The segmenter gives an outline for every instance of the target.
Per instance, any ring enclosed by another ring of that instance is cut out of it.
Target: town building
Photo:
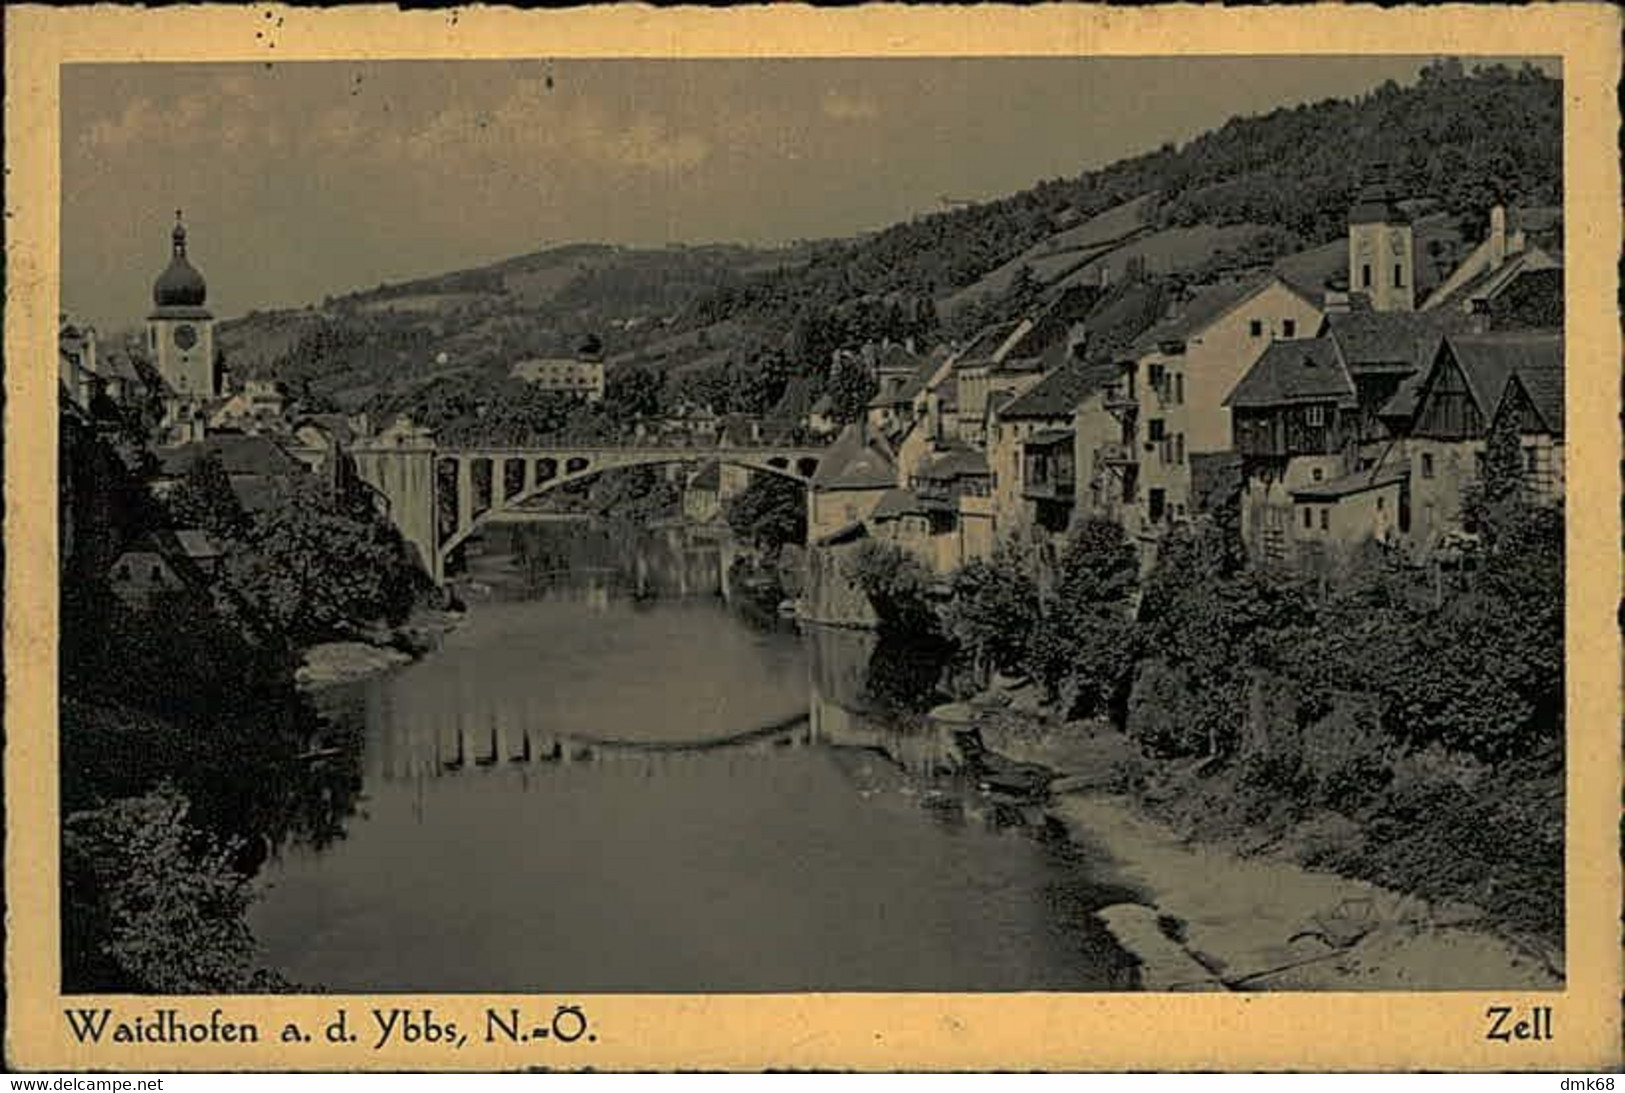
[[[708,524],[717,521],[722,515],[721,480],[721,465],[715,461],[708,461],[684,483],[682,495],[682,508],[684,517],[693,523]]]
[[[1492,427],[1503,414],[1510,419],[1518,432],[1523,458],[1523,483],[1528,499],[1543,503],[1560,503],[1564,492],[1564,340],[1561,332],[1517,332],[1449,336],[1440,345],[1431,367],[1417,390],[1415,412],[1404,447],[1404,466],[1409,474],[1412,510],[1410,537],[1424,555],[1461,527],[1462,507],[1468,489],[1482,478],[1485,445]]]
[[[808,488],[808,541],[813,544],[860,528],[888,491],[897,487],[896,455],[884,438],[872,435],[862,423],[847,426],[824,454]]]
[[[1273,343],[1313,337],[1322,323],[1322,303],[1273,272],[1203,288],[1132,343],[1121,361],[1121,378],[1102,403],[1119,421],[1119,436],[1099,449],[1093,465],[1107,469],[1117,479],[1101,492],[1114,493],[1126,532],[1139,539],[1148,558],[1163,533],[1194,516],[1193,458],[1232,450],[1231,414],[1225,400],[1236,384]]]
[[[1069,347],[1057,343],[1050,358],[1057,361],[1040,382],[993,410],[990,415],[988,457],[993,473],[993,494],[999,540],[1038,531],[1053,536],[1064,536],[1072,522],[1079,478],[1075,442],[1075,414],[1086,397],[1114,381],[1117,369],[1109,362],[1090,363],[1068,356]]]

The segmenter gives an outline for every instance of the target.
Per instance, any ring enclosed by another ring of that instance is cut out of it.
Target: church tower
[[[204,278],[187,260],[187,234],[178,209],[172,235],[172,256],[168,266],[153,284],[154,309],[147,319],[148,352],[156,369],[168,385],[173,395],[185,400],[204,401],[216,397],[213,316],[205,307],[207,291]]]
[[[1378,165],[1368,175],[1349,214],[1348,241],[1349,268],[1348,281],[1350,295],[1365,296],[1373,310],[1381,312],[1414,310],[1415,274],[1413,230],[1409,216],[1398,206],[1384,165]]]

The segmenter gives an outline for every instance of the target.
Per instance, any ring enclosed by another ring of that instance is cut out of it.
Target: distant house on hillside
[[[595,338],[588,338],[573,357],[527,359],[516,363],[510,371],[510,376],[544,390],[580,397],[589,402],[600,402],[605,394],[606,382],[601,343]]]

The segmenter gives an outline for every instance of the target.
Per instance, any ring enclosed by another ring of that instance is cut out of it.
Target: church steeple
[[[169,264],[153,284],[154,309],[148,316],[148,353],[172,396],[186,402],[215,397],[213,317],[205,307],[207,286],[202,275],[187,258],[187,232],[181,210],[177,209],[171,233],[172,255]]]

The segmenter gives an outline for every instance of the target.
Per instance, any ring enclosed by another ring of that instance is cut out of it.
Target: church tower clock
[[[217,395],[214,361],[214,319],[205,306],[207,291],[204,278],[187,260],[187,233],[178,209],[172,235],[172,256],[168,266],[155,282],[153,290],[154,309],[147,319],[148,352],[155,367],[176,397],[203,402]]]

